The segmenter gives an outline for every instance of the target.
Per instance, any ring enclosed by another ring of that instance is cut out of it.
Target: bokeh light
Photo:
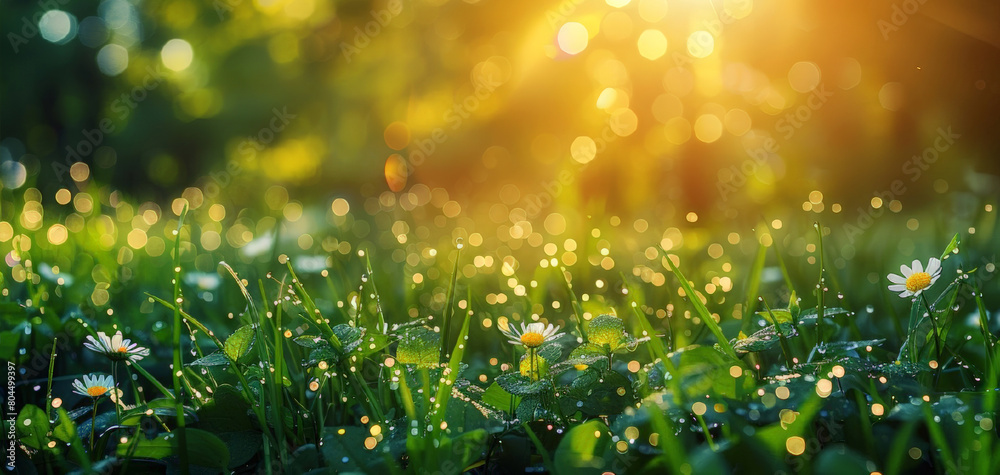
[[[192,47],[186,40],[176,38],[167,41],[161,49],[160,56],[164,66],[173,71],[180,71],[184,70],[190,66],[193,60],[194,54]]]
[[[58,44],[64,44],[73,39],[77,32],[77,22],[74,16],[66,12],[59,10],[49,10],[43,14],[38,23],[38,28],[40,33],[43,38],[50,42]]]
[[[116,44],[107,44],[100,49],[97,54],[97,63],[101,72],[109,76],[116,76],[125,71],[129,63],[129,54],[127,49],[120,45]]]
[[[570,55],[577,55],[586,49],[589,41],[589,34],[586,27],[580,23],[576,22],[568,22],[559,29],[557,40],[560,49],[564,52]]]

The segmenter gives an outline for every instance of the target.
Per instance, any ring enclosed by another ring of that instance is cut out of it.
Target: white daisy
[[[888,280],[894,284],[888,286],[889,291],[900,292],[899,296],[904,298],[906,297],[919,295],[922,291],[933,285],[940,276],[941,272],[941,261],[936,258],[930,258],[926,270],[919,260],[914,260],[911,267],[904,265],[900,267],[902,275],[894,274],[888,274]]]
[[[83,376],[83,380],[77,379],[73,381],[74,392],[81,395],[93,398],[98,398],[107,394],[114,387],[113,378],[109,375],[92,374]]]
[[[522,322],[520,332],[509,323],[506,329],[501,328],[502,333],[509,338],[509,343],[516,345],[522,345],[527,348],[536,348],[541,346],[544,342],[552,340],[560,336],[559,330],[561,326],[546,325],[537,321],[526,325]]]
[[[126,360],[136,362],[149,355],[149,349],[139,346],[128,339],[124,339],[120,330],[110,338],[103,332],[98,332],[98,338],[88,335],[84,346],[92,351],[103,354],[110,359],[117,361]]]

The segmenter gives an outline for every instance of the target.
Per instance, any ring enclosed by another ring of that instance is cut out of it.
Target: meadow
[[[0,357],[8,371],[2,395],[4,473],[49,474],[660,474],[1000,474],[1000,363],[999,229],[1000,7],[988,1],[548,0],[7,0],[0,11]]]
[[[39,225],[45,199],[32,187],[12,198],[18,217],[4,223],[3,356],[17,373],[14,464],[21,473],[221,473],[509,473],[513,471],[648,473],[995,473],[999,462],[995,417],[997,382],[996,212],[991,204],[977,206],[972,222],[950,239],[932,239],[960,217],[928,224],[909,234],[913,257],[881,257],[901,220],[889,213],[852,244],[836,229],[820,224],[821,213],[792,212],[796,220],[772,220],[740,233],[701,228],[695,215],[662,230],[646,221],[551,212],[536,229],[526,220],[497,224],[499,233],[478,232],[473,220],[455,216],[435,193],[383,194],[355,204],[338,197],[322,208],[300,205],[279,186],[265,191],[262,216],[228,216],[226,208],[189,189],[166,210],[117,200],[109,188],[90,183],[95,193],[77,192],[64,224]],[[105,201],[106,214],[80,207],[89,200]],[[218,241],[220,222],[229,222],[225,240]]]

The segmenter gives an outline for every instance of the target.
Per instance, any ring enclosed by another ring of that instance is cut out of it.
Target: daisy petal
[[[903,276],[908,278],[913,272],[913,270],[909,267],[905,265],[901,265],[900,269]]]
[[[923,272],[923,268],[922,264],[919,260],[915,260],[912,262],[913,270],[916,274],[917,273]]]
[[[111,345],[110,345],[112,350],[116,350],[121,347],[123,337],[120,331],[119,331],[112,337],[111,341]]]
[[[904,284],[906,280],[907,279],[897,274],[888,274],[887,278],[891,282],[897,284]]]
[[[893,292],[899,292],[905,290],[906,290],[906,286],[903,284],[896,284],[892,285],[889,285],[887,289]]]
[[[939,272],[941,268],[941,261],[936,258],[930,258],[926,271],[929,274],[933,275]]]

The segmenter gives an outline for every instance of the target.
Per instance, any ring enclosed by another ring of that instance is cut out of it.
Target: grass
[[[886,219],[853,244],[855,257],[843,258],[844,237],[824,226],[767,225],[706,253],[709,243],[731,230],[691,229],[680,243],[606,222],[579,223],[559,236],[541,236],[546,245],[500,242],[462,228],[433,240],[414,231],[410,243],[391,232],[358,238],[357,222],[386,223],[379,213],[330,216],[331,229],[317,232],[316,245],[285,255],[296,243],[286,228],[269,245],[271,256],[251,256],[242,244],[203,249],[200,236],[218,226],[202,207],[185,208],[143,230],[147,246],[105,242],[82,232],[59,244],[48,242],[45,226],[30,230],[11,220],[15,237],[3,242],[10,267],[5,267],[0,350],[22,370],[16,388],[19,415],[15,422],[17,467],[52,474],[80,470],[268,473],[385,472],[505,473],[530,469],[559,473],[732,471],[826,473],[833,467],[885,473],[996,473],[1000,459],[996,422],[998,285],[995,279],[995,212],[977,216],[977,232],[958,235],[948,243],[931,230],[913,235],[913,252],[886,257],[880,239],[896,223]],[[114,363],[81,347],[85,335],[117,330],[152,350],[149,358],[124,364],[124,407],[71,393],[68,383],[85,373],[110,371]],[[885,275],[911,259],[942,256],[945,275],[916,300],[885,295]],[[533,319],[563,326],[561,336],[532,349],[508,344],[500,330]],[[160,252],[150,242],[167,235],[173,250]]]

